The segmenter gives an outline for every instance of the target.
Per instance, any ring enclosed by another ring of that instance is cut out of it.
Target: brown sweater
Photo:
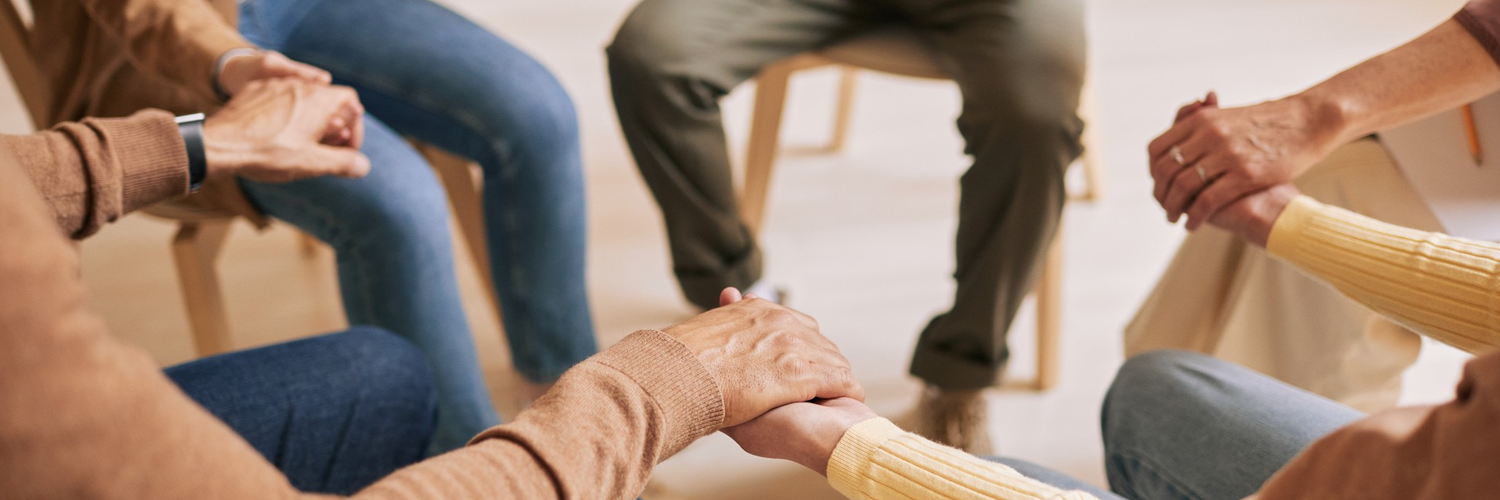
[[[230,49],[253,46],[234,29],[237,4],[234,0],[30,0],[35,18],[29,46],[51,90],[46,120],[55,123],[92,117],[121,117],[150,107],[182,114],[211,111],[221,105],[214,90],[212,76],[219,57]],[[187,202],[243,216],[258,226],[265,227],[267,220],[243,195],[234,179],[210,181]]]
[[[129,210],[186,189],[186,160],[179,137],[166,112],[145,112],[126,119],[92,120],[34,136],[0,138],[0,472],[0,499],[264,499],[300,497],[277,470],[231,430],[181,393],[142,350],[120,343],[86,307],[77,256],[62,234],[85,234]],[[357,495],[362,498],[492,499],[505,498],[633,499],[656,463],[719,427],[725,415],[719,384],[688,348],[662,332],[642,330],[569,371],[552,390],[513,423],[485,431],[467,447],[398,471]],[[40,194],[32,182],[45,185]]]

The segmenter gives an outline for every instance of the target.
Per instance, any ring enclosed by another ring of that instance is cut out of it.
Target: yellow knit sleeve
[[[1301,196],[1293,200],[1275,222],[1267,244],[1269,253],[1328,283],[1355,300],[1414,331],[1473,353],[1488,351],[1500,345],[1500,244],[1473,241],[1391,225]]]
[[[1079,491],[1065,491],[1026,477],[1004,465],[983,460],[958,450],[938,444],[900,429],[886,419],[874,418],[851,427],[837,445],[828,465],[828,478],[833,487],[852,500],[882,500],[891,499],[930,500],[951,499],[984,500],[1000,499],[1009,500],[1095,500],[1093,496]]]

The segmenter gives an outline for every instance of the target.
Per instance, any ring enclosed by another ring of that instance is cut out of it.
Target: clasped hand
[[[1177,113],[1173,127],[1152,141],[1148,147],[1151,174],[1155,182],[1154,195],[1173,223],[1184,215],[1188,216],[1187,229],[1194,230],[1207,222],[1232,232],[1250,242],[1264,247],[1273,224],[1287,203],[1299,193],[1289,182],[1337,146],[1335,127],[1296,97],[1239,108],[1219,108],[1216,94],[1210,92],[1205,99],[1183,106]]]
[[[370,170],[369,160],[359,150],[364,136],[363,109],[356,93],[348,87],[330,85],[330,76],[320,69],[290,60],[274,51],[231,58],[220,75],[220,85],[234,96],[224,107],[204,122],[204,141],[209,178],[236,176],[260,182],[285,182],[327,175],[354,178],[365,176]]]

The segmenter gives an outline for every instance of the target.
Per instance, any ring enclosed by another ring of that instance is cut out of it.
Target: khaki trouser
[[[1080,153],[1081,120],[1075,115],[1084,69],[1084,41],[1080,0],[644,0],[624,22],[608,52],[614,99],[623,131],[643,175],[661,207],[667,227],[676,276],[686,297],[701,308],[716,307],[719,290],[727,286],[747,287],[761,278],[762,256],[753,236],[739,219],[718,99],[769,63],[828,44],[850,34],[884,24],[903,23],[913,26],[942,55],[939,64],[956,79],[965,100],[957,125],[975,162],[962,179],[956,250],[957,292],[953,309],[933,319],[920,338],[911,372],[933,384],[954,390],[992,386],[1008,357],[1004,334],[1035,279],[1037,265],[1053,235],[1064,199],[1063,171]]]
[[[1190,235],[1125,333],[1126,356],[1163,348],[1185,349],[1205,353],[1255,369],[1296,386],[1370,413],[1394,406],[1400,394],[1402,372],[1415,361],[1421,345],[1418,335],[1389,321],[1314,278],[1223,231],[1208,227]],[[1377,141],[1366,139],[1341,147],[1295,182],[1304,193],[1326,204],[1339,206],[1389,223],[1427,231],[1442,231],[1441,225]]]

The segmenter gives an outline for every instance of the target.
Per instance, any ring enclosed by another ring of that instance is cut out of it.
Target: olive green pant
[[[1083,126],[1076,113],[1085,64],[1081,0],[644,0],[626,19],[607,51],[614,99],[622,129],[642,173],[663,211],[677,278],[687,298],[702,308],[715,308],[719,291],[726,286],[747,287],[760,279],[762,262],[759,247],[739,217],[718,100],[768,63],[822,46],[870,27],[900,22],[914,27],[941,56],[939,64],[957,81],[965,101],[957,125],[975,162],[962,177],[956,249],[957,294],[952,309],[932,320],[921,335],[911,368],[913,374],[944,389],[975,389],[994,385],[1008,358],[1005,332],[1033,284],[1065,199],[1064,171],[1081,152],[1079,137]]]

